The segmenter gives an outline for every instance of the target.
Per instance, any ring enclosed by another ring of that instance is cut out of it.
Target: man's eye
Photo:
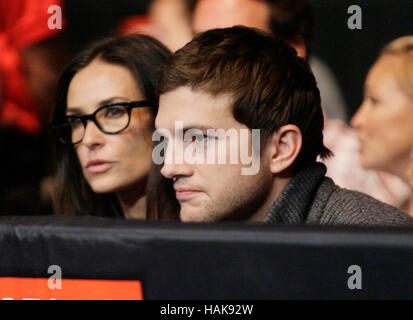
[[[208,136],[206,135],[198,134],[200,135],[193,135],[192,138],[192,142],[204,143],[208,140]]]
[[[193,135],[191,141],[194,142],[203,142],[204,140],[204,136],[202,135]]]
[[[169,140],[167,136],[165,135],[161,135],[159,143],[163,142],[168,143],[169,143]]]
[[[205,144],[214,139],[214,136],[204,135],[195,135],[193,136],[192,137],[192,142],[196,142],[200,144]]]

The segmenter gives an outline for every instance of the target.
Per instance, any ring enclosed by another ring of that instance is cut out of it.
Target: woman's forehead
[[[98,61],[94,61],[76,74],[73,78],[69,85],[67,99],[67,105],[68,109],[73,108],[88,109],[88,111],[95,109],[116,99],[125,101],[140,100],[144,99],[144,95],[140,92],[139,87],[131,71],[122,66]]]

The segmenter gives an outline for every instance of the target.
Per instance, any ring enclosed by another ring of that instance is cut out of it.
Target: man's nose
[[[163,176],[167,178],[172,179],[179,176],[189,176],[193,174],[192,167],[184,162],[183,155],[176,154],[179,150],[179,148],[172,147],[173,143],[169,141],[167,149],[165,152],[165,156],[163,165],[160,172]]]

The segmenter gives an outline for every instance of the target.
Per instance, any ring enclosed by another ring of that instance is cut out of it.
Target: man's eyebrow
[[[197,129],[203,131],[212,130],[216,130],[218,129],[213,126],[203,125],[188,125],[184,127],[182,131],[185,133],[187,131],[193,129]]]
[[[182,130],[177,130],[177,133],[181,133],[185,134],[188,130],[192,130],[196,129],[201,131],[205,133],[207,133],[207,130],[219,130],[212,126],[198,125],[187,125],[189,126],[185,126]],[[170,132],[170,130],[165,128],[161,128],[157,126],[155,121],[155,128],[159,133],[163,134],[166,132]],[[175,133],[175,128],[171,133],[174,135]]]

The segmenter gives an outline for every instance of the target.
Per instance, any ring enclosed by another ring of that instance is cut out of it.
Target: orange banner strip
[[[59,290],[59,280],[54,279],[53,282],[48,278],[32,278],[0,277],[0,300],[28,300],[32,299],[39,300],[115,300],[143,300],[142,286],[140,281],[134,280],[95,280],[73,279],[61,279],[60,288]]]

